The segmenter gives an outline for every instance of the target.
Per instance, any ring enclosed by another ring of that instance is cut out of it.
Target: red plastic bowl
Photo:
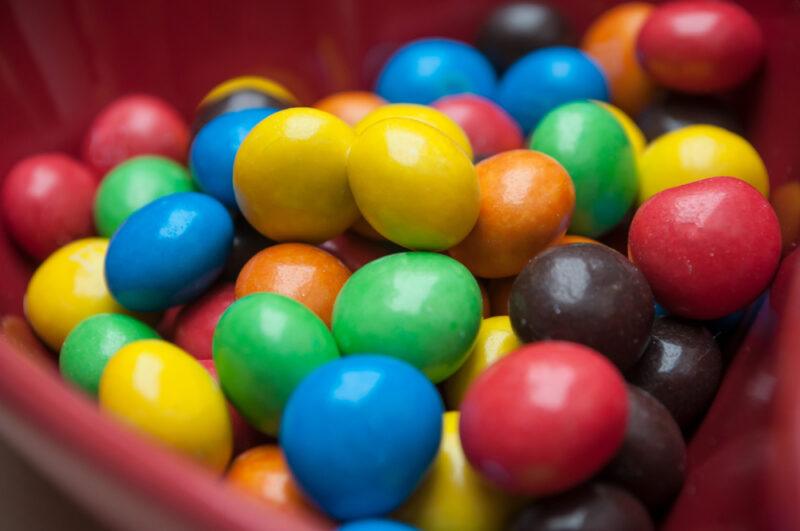
[[[365,0],[238,1],[221,4],[213,0],[118,2],[98,0],[66,0],[47,3],[11,0],[0,5],[0,176],[23,155],[58,149],[77,153],[86,127],[101,107],[119,95],[140,92],[161,95],[188,116],[205,91],[223,79],[244,74],[266,75],[287,84],[306,104],[332,91],[370,86],[382,61],[403,42],[419,36],[441,35],[470,40],[495,0],[408,0],[400,3]],[[10,243],[0,227],[0,330],[0,438],[103,523],[120,529],[298,530],[315,528],[310,521],[282,514],[244,498],[198,467],[121,428],[60,381],[53,361],[15,315],[21,315],[24,288],[33,268]],[[669,530],[712,529],[800,529],[800,303],[800,288],[793,261],[786,263],[773,289],[772,303],[766,303],[731,364],[712,409],[690,445],[688,481],[664,526]],[[793,0],[752,0],[741,2],[757,17],[767,38],[767,60],[760,77],[739,95],[752,102],[749,133],[767,164],[786,239],[792,241],[800,225],[800,108],[795,100],[800,91],[800,47],[796,45],[800,26],[800,13]],[[580,31],[614,1],[556,1]]]

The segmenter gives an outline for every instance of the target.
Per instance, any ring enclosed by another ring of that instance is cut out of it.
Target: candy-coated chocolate
[[[623,371],[633,366],[647,346],[654,317],[654,303],[652,293],[643,274],[621,254],[603,245],[591,244],[575,244],[551,248],[534,258],[518,276],[511,290],[510,303],[510,319],[516,333],[523,342],[556,339],[572,341],[592,347],[606,356]]]
[[[271,79],[259,76],[241,76],[229,79],[217,85],[206,94],[199,104],[199,107],[218,101],[226,97],[241,91],[257,91],[283,101],[291,105],[297,105],[298,101],[295,95],[287,88],[283,85]]]
[[[91,316],[81,322],[70,331],[61,347],[59,359],[59,366],[62,377],[92,396],[97,396],[102,373],[109,359],[122,347],[134,341],[145,339],[155,339],[159,337],[156,331],[144,323],[130,316],[119,314],[104,313]]]
[[[383,66],[376,83],[375,92],[387,101],[394,103],[411,103],[428,104],[444,96],[462,93],[473,93],[490,98],[494,96],[496,85],[496,75],[489,61],[477,50],[470,45],[463,42],[440,38],[426,38],[413,41],[396,50]]]
[[[61,248],[47,258],[35,271],[27,287],[23,304],[26,318],[35,332],[51,349],[59,350],[66,336],[75,326],[86,318],[99,313],[121,313],[126,311],[111,297],[103,273],[103,266],[109,245],[108,240],[103,238],[86,238],[71,243]]]
[[[701,124],[712,125],[726,129],[741,136],[745,135],[744,126],[736,110],[724,103],[718,98],[706,96],[693,96],[676,93],[668,93],[666,97],[651,104],[636,116],[636,122],[648,142],[652,142],[663,134],[692,125]]]
[[[0,210],[3,226],[18,245],[31,256],[42,261],[60,247],[74,240],[93,235],[92,204],[98,180],[90,169],[75,159],[60,153],[48,153],[29,157],[18,161],[4,178],[0,192]]]
[[[528,54],[512,65],[504,75],[498,87],[497,101],[518,123],[526,135],[532,131],[546,114],[557,107],[573,100],[590,99],[605,101],[609,99],[607,84],[603,73],[599,66],[583,52],[575,48],[558,46],[542,49]]]
[[[181,349],[165,341],[157,339],[146,339],[133,342],[123,347],[109,360],[100,381],[99,402],[102,409],[108,412],[136,430],[189,457],[217,472],[224,470],[232,454],[232,429],[224,397],[218,385],[202,365]]]
[[[212,345],[214,332],[221,316],[235,300],[235,292],[234,285],[229,283],[223,283],[207,292],[195,301],[183,307],[176,317],[173,335],[174,343],[199,360],[211,359],[213,355]]]
[[[688,184],[660,192],[640,207],[633,219],[629,237],[629,255],[647,279],[657,300],[672,314],[695,319],[714,319],[736,311],[753,301],[767,286],[777,268],[781,250],[780,226],[774,211],[758,190],[741,180],[729,177],[717,177]]]
[[[467,357],[480,328],[482,302],[478,283],[466,268],[458,262],[444,255],[433,253],[410,252],[391,255],[372,262],[355,272],[342,289],[334,306],[332,330],[342,354],[378,353],[396,357],[412,364],[423,372],[435,383],[443,380],[455,372]]]
[[[374,110],[387,104],[386,100],[371,92],[363,91],[346,91],[335,93],[323,98],[315,103],[313,107],[337,116],[349,125],[354,126]]]
[[[582,236],[575,235],[565,234],[552,243],[551,246],[558,246],[575,244],[582,243],[601,244],[593,239]]]
[[[633,495],[622,489],[610,484],[594,482],[556,496],[535,500],[517,516],[508,531],[655,531],[655,526],[645,507]]]
[[[720,384],[722,372],[722,357],[718,346],[709,331],[699,325],[667,317],[656,320],[652,328],[650,343],[639,361],[627,375],[629,382],[647,391],[667,408],[683,431],[689,431],[709,407]]]
[[[685,0],[667,3],[652,10],[640,30],[637,43],[637,55],[645,70],[661,85],[680,91],[694,93],[710,93],[733,89],[752,76],[762,61],[765,47],[762,31],[758,23],[744,8],[733,3],[708,0]]]
[[[575,203],[575,190],[569,175],[559,163],[549,156],[529,150],[513,150],[494,156],[479,163],[476,168],[480,192],[480,211],[477,222],[466,238],[448,251],[450,255],[465,264],[475,275],[486,278],[497,278],[516,275],[532,257],[550,245],[553,240],[566,232]]]
[[[194,185],[190,175],[184,167],[168,158],[157,156],[138,156],[121,163],[108,172],[101,182],[94,200],[94,223],[100,235],[110,238],[119,227],[131,214],[161,197],[176,193],[194,191]]]
[[[339,354],[334,340],[326,326],[315,314],[295,300],[273,293],[255,293],[234,302],[220,318],[213,340],[213,357],[224,393],[253,427],[266,434],[277,435],[282,412],[289,396],[302,379],[317,367],[337,358]]]
[[[223,272],[221,278],[227,281],[235,282],[242,268],[254,255],[273,244],[274,242],[265,237],[253,228],[241,214],[233,214],[234,228],[234,233],[231,250]]]
[[[338,258],[344,263],[346,267],[352,271],[356,271],[368,263],[387,255],[405,251],[403,248],[385,240],[380,242],[367,239],[357,234],[350,232],[345,233],[323,243],[319,247],[329,252]]]
[[[463,453],[458,431],[459,413],[452,411],[444,414],[442,436],[439,452],[424,480],[406,502],[393,514],[398,518],[426,531],[480,531],[504,529],[509,518],[521,504],[519,500],[498,490],[483,479],[468,463]]]
[[[466,237],[477,221],[479,209],[479,188],[475,169],[471,161],[456,143],[439,130],[418,120],[406,118],[389,118],[371,125],[358,135],[350,150],[347,165],[350,186],[360,211],[369,224],[390,241],[414,250],[443,250],[451,247]]]
[[[498,7],[491,12],[482,26],[477,37],[477,46],[492,63],[497,71],[501,73],[523,56],[541,48],[558,45],[570,45],[574,41],[573,32],[567,19],[553,6],[543,2],[526,2],[509,3]]]
[[[392,520],[380,519],[363,519],[344,524],[338,527],[336,531],[418,531],[418,529]]]
[[[595,103],[611,113],[622,127],[633,149],[634,153],[637,157],[643,153],[646,146],[646,141],[643,133],[632,119],[619,108],[606,102],[596,101]]]
[[[666,408],[657,400],[646,392],[634,386],[628,386],[629,412],[625,437],[619,451],[602,472],[602,477],[606,480],[619,485],[635,495],[652,512],[657,514],[659,510],[667,508],[677,495],[683,484],[686,468],[686,447],[679,427]]]
[[[492,316],[507,316],[509,313],[509,299],[512,286],[516,276],[497,279],[490,279],[488,285],[488,289],[490,301],[491,313]]]
[[[350,270],[336,257],[317,247],[305,244],[287,243],[270,247],[256,254],[242,269],[236,283],[236,298],[241,298],[251,293],[260,292],[273,292],[292,298],[303,304],[315,313],[329,327],[334,303],[339,292],[350,276]]]
[[[411,494],[436,456],[440,441],[443,406],[435,387],[415,368],[399,360],[383,356],[365,355],[340,359],[319,367],[300,383],[287,404],[281,429],[280,442],[293,475],[303,490],[328,514],[338,520],[381,516],[395,509]]]
[[[115,234],[110,243],[105,262],[105,279],[114,298],[127,309],[138,311],[158,311],[193,300],[207,289],[221,272],[230,251],[233,234],[233,226],[230,216],[221,203],[209,196],[194,192],[167,195],[134,212]]]
[[[149,95],[132,95],[120,98],[112,102],[99,113],[92,123],[84,140],[83,151],[83,159],[101,176],[121,162],[134,156],[147,154],[158,155],[180,162],[185,162],[189,141],[189,129],[177,110],[163,100]]]
[[[485,477],[499,487],[511,493],[536,496],[557,493],[575,486],[589,478],[611,459],[623,441],[628,409],[625,383],[619,371],[603,356],[589,348],[573,343],[557,341],[544,341],[530,345],[526,345],[506,356],[488,368],[470,387],[462,403],[460,425],[461,443],[469,462]]]
[[[346,170],[347,158],[354,136],[352,129],[340,119],[328,113],[311,108],[300,107],[281,111],[270,116],[254,127],[241,144],[234,163],[234,188],[237,202],[244,216],[259,232],[276,241],[298,240],[314,243],[322,242],[343,232],[359,217],[358,209],[351,193]]]
[[[635,116],[650,102],[656,92],[656,85],[639,63],[636,47],[638,34],[654,7],[652,4],[643,2],[628,2],[613,7],[604,12],[592,22],[583,37],[581,48],[601,66],[608,82],[611,102],[627,113]]]

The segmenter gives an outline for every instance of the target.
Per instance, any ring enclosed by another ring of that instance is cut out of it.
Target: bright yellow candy
[[[467,389],[476,378],[491,365],[507,354],[519,347],[521,343],[513,332],[510,320],[507,314],[483,319],[474,346],[465,363],[449,378],[444,383],[444,393],[448,406],[455,409],[459,408]]]
[[[367,115],[355,127],[355,131],[358,136],[372,125],[380,121],[391,118],[407,118],[417,120],[436,128],[453,140],[456,144],[462,148],[472,161],[473,155],[472,147],[466,134],[460,126],[448,116],[440,111],[429,106],[416,104],[390,104],[378,108]]]
[[[104,238],[88,238],[75,241],[61,248],[48,257],[36,270],[28,285],[24,301],[24,311],[27,319],[38,336],[52,349],[59,350],[68,333],[79,323],[87,317],[100,313],[128,313],[112,297],[107,288],[104,275],[104,263],[109,240]]]
[[[425,531],[485,531],[505,529],[509,517],[520,508],[523,500],[508,495],[487,484],[470,466],[462,451],[458,430],[459,412],[448,412],[444,414],[442,438],[439,452],[426,477],[409,499],[395,514],[397,518]]]
[[[219,472],[223,471],[232,454],[232,431],[225,400],[221,390],[209,373],[191,356],[179,348],[163,340],[151,339],[132,342],[121,349],[110,359],[101,377],[99,391],[99,403],[102,408],[136,429]]]
[[[648,146],[640,159],[640,179],[639,202],[643,202],[655,194],[663,190],[707,178],[719,176],[736,177],[752,185],[767,198],[769,191],[769,179],[763,162],[756,150],[742,137],[719,127],[707,125],[691,125],[666,134],[658,138]]]
[[[331,114],[312,108],[298,107],[280,111],[263,120],[251,130],[239,148],[234,163],[234,186],[237,203],[246,219],[262,234],[276,241],[300,241],[312,243],[323,242],[343,232],[358,218],[359,213],[348,183],[346,168],[348,151],[355,137],[349,125]]]
[[[472,229],[477,219],[479,208],[479,193],[477,176],[472,162],[452,140],[437,129],[416,120],[404,118],[390,118],[374,124],[358,136],[351,149],[348,164],[350,185],[361,212],[371,226],[386,238],[400,245],[417,250],[444,250],[460,242]]]
[[[626,134],[634,150],[635,155],[638,157],[645,151],[646,142],[644,134],[636,124],[627,114],[617,107],[606,102],[592,100],[596,103],[611,113],[621,126]]]
[[[201,101],[199,105],[203,105],[209,102],[222,98],[235,91],[242,90],[256,90],[270,95],[292,104],[297,104],[298,100],[289,90],[282,85],[272,80],[258,76],[239,76],[225,81],[214,87]]]

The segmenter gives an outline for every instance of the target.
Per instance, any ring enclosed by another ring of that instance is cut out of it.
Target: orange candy
[[[648,3],[632,2],[619,5],[605,12],[593,22],[585,34],[581,47],[590,56],[602,67],[608,81],[612,103],[631,115],[636,115],[651,101],[657,87],[639,64],[636,54],[636,43],[639,32],[654,6]]]
[[[351,274],[350,270],[338,259],[326,251],[311,245],[295,243],[285,243],[266,248],[251,258],[242,269],[236,281],[235,294],[237,299],[255,292],[273,292],[292,298],[308,307],[330,327],[331,314],[335,300],[340,290]]]
[[[316,102],[314,107],[332,114],[338,117],[353,127],[357,123],[373,110],[387,104],[385,100],[374,93],[363,91],[348,91],[332,94]]]
[[[477,276],[488,278],[497,278],[516,275],[532,257],[545,248],[567,229],[575,202],[575,190],[569,175],[559,163],[547,155],[529,150],[511,150],[486,159],[476,166],[480,190],[480,212],[476,225],[466,238],[449,250],[449,254],[464,264]]]
[[[587,243],[600,244],[600,242],[587,237],[577,235],[573,235],[565,234],[552,243],[552,246],[557,246],[574,244],[581,243]]]

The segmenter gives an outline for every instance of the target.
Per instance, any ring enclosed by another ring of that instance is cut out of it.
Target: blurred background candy
[[[687,126],[701,124],[717,126],[743,137],[745,136],[745,128],[737,110],[719,98],[712,96],[706,96],[686,95],[678,93],[669,93],[664,96],[656,99],[635,116],[636,123],[646,137],[647,142],[651,142],[662,135]]]
[[[315,108],[337,116],[349,125],[354,126],[374,110],[387,104],[386,100],[371,92],[363,91],[344,91],[327,96],[317,101],[314,105]]]

